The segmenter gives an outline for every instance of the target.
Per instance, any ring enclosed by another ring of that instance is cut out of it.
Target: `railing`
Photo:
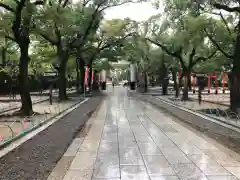
[[[0,148],[1,148],[7,145],[16,139],[39,127],[60,114],[64,112],[78,103],[79,101],[74,102],[76,103],[66,104],[58,104],[52,105],[44,110],[44,114],[36,116],[36,114],[31,115],[33,116],[27,117],[22,118],[24,119],[19,120],[19,119],[12,122],[1,122],[4,123],[0,125]]]
[[[216,119],[224,123],[226,123],[235,126],[239,128],[240,126],[240,117],[234,112],[229,112],[228,110],[224,110],[217,108],[216,109],[216,105],[214,106],[213,104],[211,108],[206,108],[205,110],[206,112],[199,111],[201,110],[195,107],[198,106],[194,100],[194,102],[189,108],[189,104],[191,104],[191,102],[184,102],[184,101],[180,103],[180,99],[178,98],[174,98],[172,99],[168,101],[165,99],[163,99],[163,100],[178,106],[180,106],[187,109],[195,112],[200,113],[203,115]],[[161,99],[160,97],[159,99]],[[204,103],[203,101],[202,103]]]

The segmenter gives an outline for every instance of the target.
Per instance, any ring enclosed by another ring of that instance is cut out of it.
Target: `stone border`
[[[177,106],[164,100],[142,95],[140,99],[147,101],[152,104],[157,106],[158,107],[165,109],[170,113],[176,117],[188,123],[201,128],[207,131],[208,129],[214,130],[214,133],[222,134],[223,132],[227,132],[225,136],[234,137],[240,137],[240,129],[224,123],[196,112],[194,112],[185,108]]]
[[[84,125],[91,115],[96,109],[103,99],[104,97],[97,96],[89,99],[73,110],[69,113],[64,115],[59,119],[53,119],[54,123],[49,122],[38,129],[39,133],[31,137],[25,136],[27,139],[27,141],[16,148],[12,151],[0,158],[0,174],[1,180],[42,180],[46,180],[58,161],[59,161],[70,144]]]
[[[21,133],[9,140],[1,144],[0,145],[0,158],[5,155],[9,152],[13,150],[25,142],[30,138],[31,138],[39,133],[54,123],[58,120],[65,116],[78,107],[82,104],[89,100],[87,97],[85,100],[79,102],[79,101],[75,103],[66,109],[58,113],[46,120]],[[47,125],[43,127],[45,128],[41,128],[41,127],[46,124]],[[15,145],[10,145],[13,143]],[[27,137],[25,136],[28,135]]]
[[[18,105],[11,107],[13,108],[8,108],[1,111],[0,110],[0,115],[1,115],[7,112],[19,109],[21,108],[21,103],[19,107]],[[41,100],[42,99],[39,100],[34,101],[36,102],[32,102],[32,105],[44,102],[49,100],[49,99],[47,96],[46,98]]]

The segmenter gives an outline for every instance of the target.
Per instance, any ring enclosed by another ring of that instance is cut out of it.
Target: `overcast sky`
[[[133,20],[139,21],[143,21],[148,19],[149,17],[158,13],[159,13],[160,10],[156,10],[150,3],[139,3],[137,4],[126,4],[124,5],[111,8],[105,11],[105,18],[108,19],[120,18],[123,19],[128,17],[129,18]]]
[[[143,21],[146,20],[153,15],[157,14],[157,13],[161,12],[161,9],[157,10],[150,4],[152,3],[143,2],[145,3],[135,3],[130,4],[130,3],[119,6],[107,9],[105,12],[105,17],[106,19],[110,19],[121,18],[119,19],[129,18],[133,20],[139,21]],[[73,0],[74,3],[76,3],[80,0]]]

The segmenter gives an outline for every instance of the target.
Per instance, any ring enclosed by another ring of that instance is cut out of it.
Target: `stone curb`
[[[81,104],[87,101],[89,99],[84,99],[86,100],[76,102],[66,109],[56,114],[48,119],[47,119],[44,121],[36,125],[31,128],[21,132],[21,133],[11,139],[4,142],[5,143],[0,144],[0,150],[4,148],[12,143],[17,140],[23,137],[29,133],[37,129],[48,122],[56,118],[58,118],[58,116],[60,116],[59,119],[65,116],[72,111],[69,111],[70,109],[79,104]],[[73,110],[76,108],[72,109]],[[64,115],[62,116],[60,115]],[[1,154],[0,156],[1,158]],[[68,111],[70,112],[67,112]]]
[[[162,108],[166,110],[174,116],[189,124],[191,124],[200,128],[201,128],[206,131],[212,130],[215,132],[214,133],[223,135],[223,132],[227,132],[225,136],[232,137],[240,137],[240,128],[235,127],[231,125],[226,124],[214,119],[201,114],[196,112],[191,111],[185,108],[177,106],[173,104],[160,99],[152,98],[154,97],[145,96],[141,95],[140,98],[141,100],[146,101],[160,108]]]

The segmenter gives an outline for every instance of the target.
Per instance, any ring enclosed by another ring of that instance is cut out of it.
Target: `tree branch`
[[[129,3],[140,3],[138,2],[124,1],[126,2],[116,3],[118,4],[109,5],[105,7],[100,10],[101,12],[107,9],[108,8],[110,8],[123,5]]]
[[[9,11],[15,13],[15,10],[8,5],[5,4],[0,2],[0,7],[4,8],[4,9]]]
[[[204,29],[204,33],[205,32],[207,36],[217,49],[226,57],[230,59],[233,59],[234,58],[233,55],[229,55],[228,53],[224,51],[216,41],[217,40],[213,40],[215,39],[208,33],[206,29]]]
[[[238,6],[233,7],[229,7],[229,6],[218,3],[213,3],[213,5],[215,8],[224,10],[230,12],[236,12],[240,13],[240,7]]]
[[[232,33],[225,18],[223,16],[221,12],[220,11],[220,16],[225,25],[230,36],[232,36]]]
[[[60,42],[61,42],[61,34],[58,28],[56,23],[54,23],[54,31],[57,37],[57,41]]]
[[[76,47],[78,48],[82,46],[87,38],[92,28],[93,24],[93,23],[95,20],[95,16],[97,15],[99,7],[101,6],[98,6],[98,8],[96,8],[92,15],[91,20],[91,22],[89,23],[87,28],[84,34],[81,36],[79,32],[77,35],[77,38],[74,38],[70,44],[71,47]],[[78,45],[74,46],[74,43],[79,40],[81,41]]]
[[[191,54],[189,56],[189,65],[190,67],[193,61],[193,57],[194,57],[196,53],[196,49],[194,48],[193,47]]]
[[[57,42],[52,39],[45,34],[41,32],[39,32],[37,33],[47,41],[53,45],[57,45]]]
[[[32,4],[37,5],[44,5],[44,1],[39,0],[37,1],[36,1]]]
[[[16,41],[13,37],[6,35],[5,34],[5,38],[6,38],[12,41],[16,42]]]
[[[83,7],[84,7],[92,0],[83,0]]]
[[[62,6],[63,8],[66,7],[69,1],[70,0],[65,0]]]
[[[21,3],[17,0],[15,0],[13,1],[17,4]]]
[[[197,60],[193,61],[191,68],[201,61],[205,61],[212,58],[217,52],[218,50],[217,48],[216,50],[212,52],[209,56],[205,57],[199,57],[195,59]]]
[[[153,44],[154,44],[160,47],[161,48],[168,54],[179,59],[182,57],[176,52],[172,52],[169,50],[168,49],[168,48],[163,45],[148,38],[146,38],[147,40]]]
[[[180,47],[178,51],[174,52],[168,51],[170,50],[166,49],[168,48],[163,45],[148,38],[146,38],[147,40],[156,45],[162,48],[163,52],[164,51],[169,55],[177,58],[179,61],[182,67],[182,68],[186,68],[185,64],[181,56],[182,51],[182,47]]]

